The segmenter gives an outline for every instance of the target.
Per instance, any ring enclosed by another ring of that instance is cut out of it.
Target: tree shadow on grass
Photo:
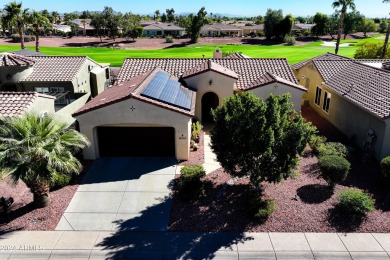
[[[229,254],[238,256],[236,248],[237,243],[253,239],[240,232],[205,233],[203,232],[168,232],[169,212],[171,201],[171,197],[165,197],[161,202],[144,210],[140,214],[128,219],[118,220],[114,222],[118,230],[106,237],[97,245],[101,250],[94,250],[91,254],[103,254],[106,259],[179,259],[213,259],[217,254],[216,252],[221,250]]]
[[[337,232],[353,232],[359,229],[359,228],[366,219],[366,215],[362,214],[356,214],[358,213],[352,214],[344,211],[344,210],[337,206],[333,208],[329,209],[328,213],[328,217],[327,217],[329,224],[337,230]]]
[[[313,204],[318,204],[324,202],[329,199],[330,199],[333,194],[333,189],[327,185],[317,184],[310,184],[301,187],[297,190],[297,194],[304,203]]]

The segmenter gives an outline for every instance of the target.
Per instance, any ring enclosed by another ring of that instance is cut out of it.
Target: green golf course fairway
[[[299,46],[285,46],[281,45],[271,46],[245,45],[214,45],[206,44],[184,47],[150,50],[130,50],[90,47],[41,47],[41,52],[46,55],[71,56],[88,56],[92,59],[100,63],[109,63],[114,67],[120,67],[125,58],[201,58],[203,54],[205,58],[211,58],[213,51],[217,48],[223,51],[229,51],[240,52],[245,55],[254,58],[287,58],[289,63],[292,64],[329,52],[334,53],[334,47],[327,47],[321,46],[322,42],[313,42],[308,44]],[[357,43],[364,41],[381,41],[374,38],[370,38],[362,40],[346,40],[341,43],[354,43],[354,46],[340,47],[339,54],[340,55],[352,58],[355,52]],[[1,45],[0,52],[6,52],[19,49],[19,46]],[[28,49],[35,50],[34,46],[29,46]]]

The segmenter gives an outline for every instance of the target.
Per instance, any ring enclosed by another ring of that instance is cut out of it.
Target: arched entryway
[[[209,123],[213,122],[213,121],[211,113],[211,109],[213,109],[217,108],[219,104],[219,100],[218,96],[215,93],[211,92],[207,92],[209,93],[205,93],[202,98],[202,122],[205,123]]]

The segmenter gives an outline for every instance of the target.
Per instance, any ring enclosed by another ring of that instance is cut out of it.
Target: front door
[[[202,122],[205,123],[212,123],[213,121],[213,119],[211,113],[211,109],[214,109],[218,107],[219,103],[219,99],[217,95],[216,94],[212,92],[207,92],[209,93],[205,93],[202,98]]]

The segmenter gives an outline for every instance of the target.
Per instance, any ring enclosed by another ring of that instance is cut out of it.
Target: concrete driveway
[[[176,167],[176,161],[172,158],[101,158],[96,160],[84,178],[83,183],[78,189],[56,228],[56,230],[120,231],[125,230],[150,231],[162,231],[167,230],[168,225],[171,201],[170,194],[170,185],[175,175]]]

